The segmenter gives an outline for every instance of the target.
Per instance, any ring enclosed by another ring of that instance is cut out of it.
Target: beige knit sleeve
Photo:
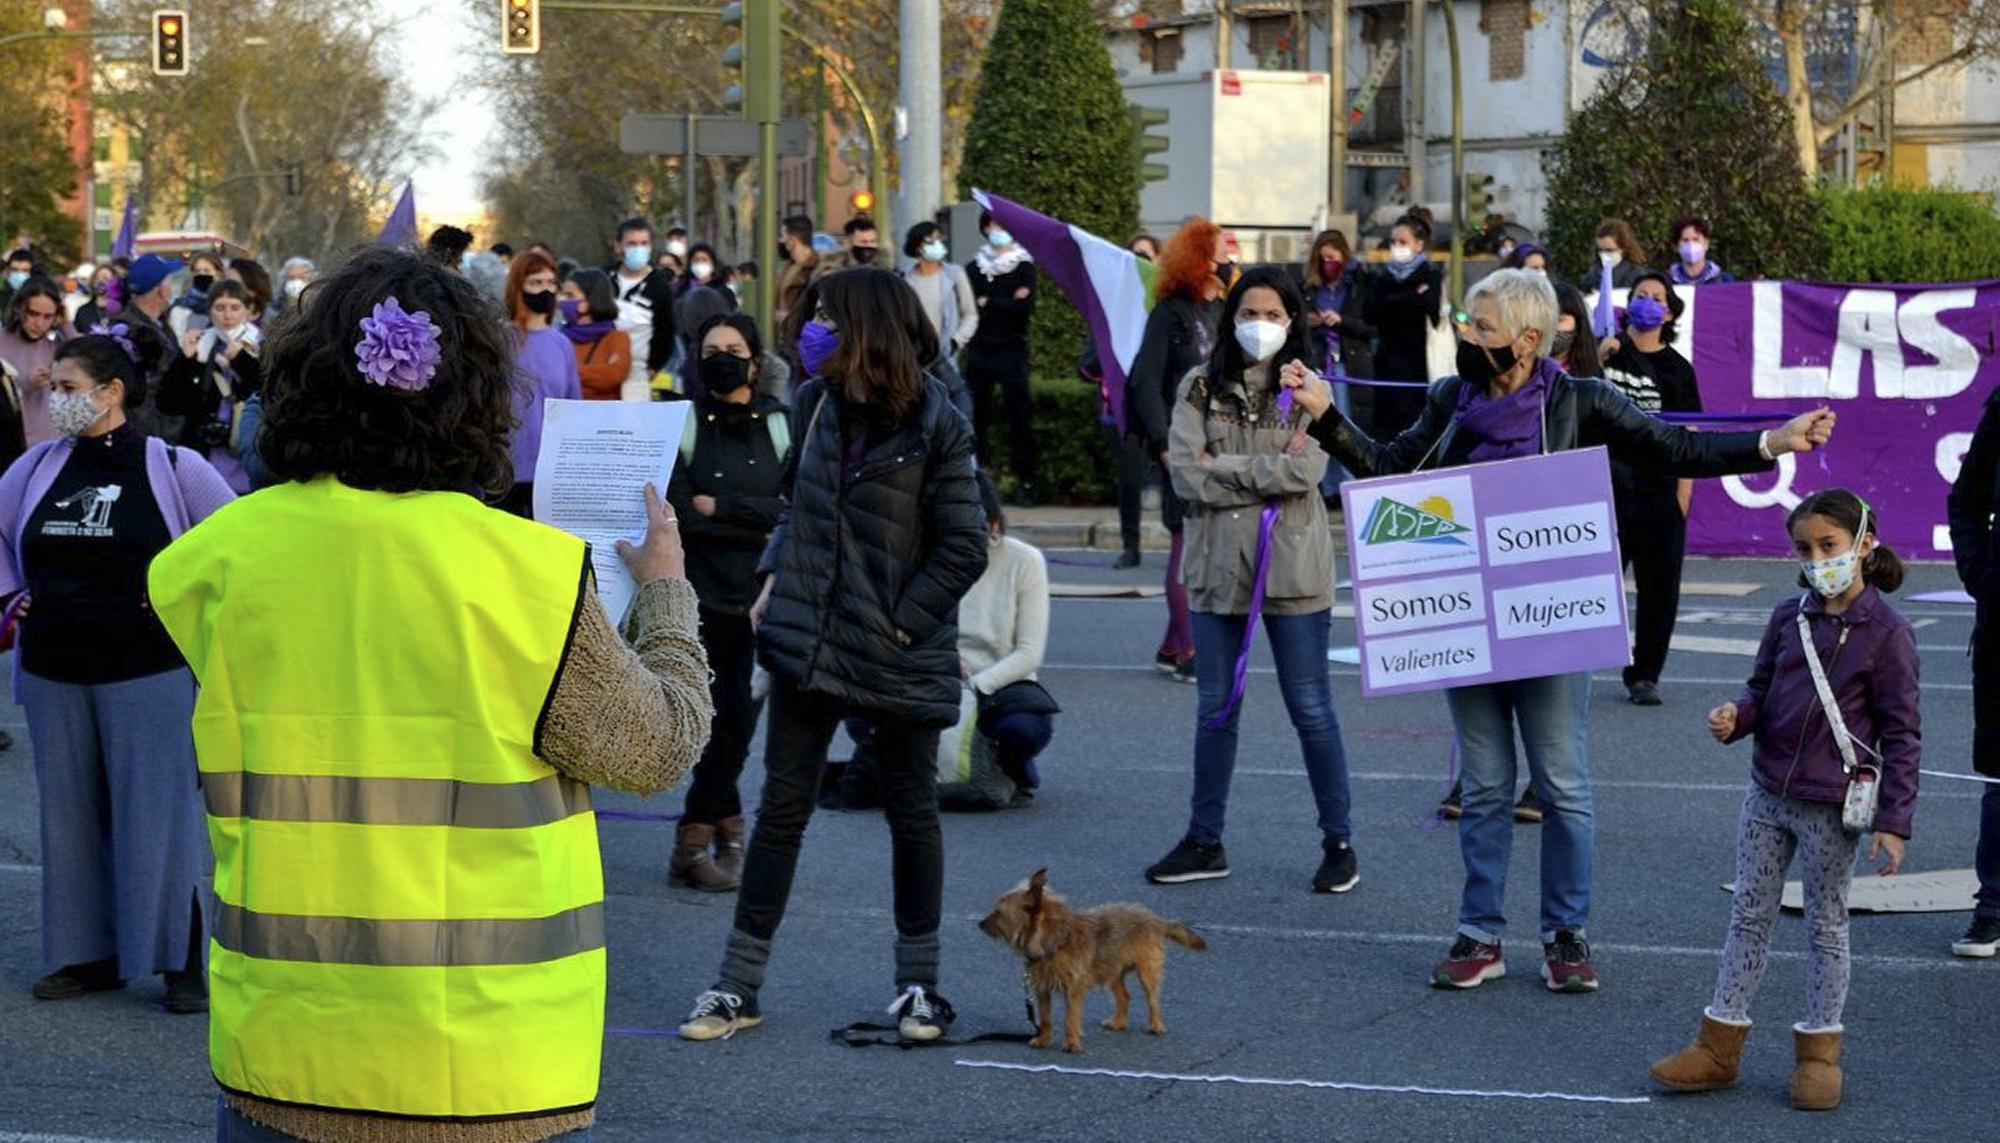
[[[630,645],[614,629],[596,595],[594,584],[587,581],[575,631],[539,735],[538,752],[546,762],[570,776],[593,785],[648,795],[670,788],[688,773],[707,745],[712,717],[707,657],[699,638],[696,592],[685,579],[653,580],[640,586],[625,627]]]

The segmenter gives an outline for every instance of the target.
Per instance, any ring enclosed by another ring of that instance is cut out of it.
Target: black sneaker
[[[1195,658],[1192,654],[1177,662],[1171,677],[1174,681],[1195,686],[1198,682],[1195,665]]]
[[[724,988],[719,987],[702,993],[688,1017],[678,1028],[679,1037],[686,1041],[703,1042],[729,1038],[739,1030],[755,1027],[762,1022],[755,996],[746,998]]]
[[[1648,680],[1641,680],[1628,684],[1628,700],[1633,706],[1660,706],[1663,702],[1656,682]]]
[[[1532,783],[1523,790],[1513,813],[1514,819],[1517,823],[1536,824],[1543,822],[1545,815]]]
[[[1461,790],[1461,785],[1455,783],[1449,793],[1439,804],[1437,812],[1439,818],[1446,820],[1457,820],[1462,817]]]
[[[199,971],[164,974],[167,987],[164,1005],[167,1012],[173,1014],[199,1014],[209,1011],[209,997],[204,975]]]
[[[1110,566],[1115,570],[1126,570],[1139,567],[1142,562],[1141,553],[1135,549],[1127,549]]]
[[[1177,884],[1201,880],[1224,878],[1230,874],[1225,851],[1221,844],[1209,845],[1184,837],[1169,854],[1145,870],[1145,879],[1156,884]]]
[[[1315,893],[1345,893],[1354,888],[1359,882],[1357,858],[1351,846],[1347,841],[1329,841],[1323,842],[1324,857],[1313,878],[1312,887]]]
[[[1975,916],[1965,934],[1951,946],[1955,956],[1973,958],[1991,958],[2000,952],[2000,916]]]
[[[77,998],[91,993],[125,988],[125,981],[117,977],[117,963],[114,958],[101,961],[67,966],[37,980],[32,987],[32,995],[39,1000],[61,1000]]]
[[[955,1018],[953,1007],[942,997],[926,990],[922,985],[905,986],[903,991],[887,1009],[888,1014],[899,1016],[898,1031],[903,1040],[918,1042],[931,1042],[942,1038]]]

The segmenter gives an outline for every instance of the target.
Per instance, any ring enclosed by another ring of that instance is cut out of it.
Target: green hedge
[[[1065,377],[1036,377],[1031,380],[1032,424],[1039,448],[1037,494],[1043,502],[1053,504],[1097,505],[1115,503],[1115,469],[1109,446],[1098,420],[1098,387],[1078,380],[1073,373]],[[997,426],[989,432],[992,471],[1003,495],[1011,496],[1017,483],[1003,429]]]
[[[1931,283],[2000,278],[2000,222],[1988,197],[1947,188],[1912,189],[1874,186],[1863,188],[1830,187],[1820,191],[1820,226],[1825,248],[1824,278],[1837,282]]]

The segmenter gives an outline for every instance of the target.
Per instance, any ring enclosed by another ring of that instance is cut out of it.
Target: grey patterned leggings
[[[1779,911],[1785,876],[1796,851],[1800,859],[1810,951],[1807,968],[1807,1029],[1839,1029],[1850,977],[1848,891],[1859,838],[1841,827],[1841,806],[1779,797],[1753,785],[1745,800],[1739,822],[1736,885],[1729,930],[1708,1015],[1720,1019],[1743,1023],[1766,968],[1773,927]]]

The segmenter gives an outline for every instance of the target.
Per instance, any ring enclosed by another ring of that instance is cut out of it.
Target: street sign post
[[[619,150],[629,154],[687,154],[689,150],[687,135],[687,115],[630,113],[620,117]],[[699,156],[732,157],[753,157],[759,153],[759,124],[732,116],[694,116],[694,153]],[[787,119],[777,124],[777,153],[782,156],[802,157],[809,153],[810,127],[803,119]]]

